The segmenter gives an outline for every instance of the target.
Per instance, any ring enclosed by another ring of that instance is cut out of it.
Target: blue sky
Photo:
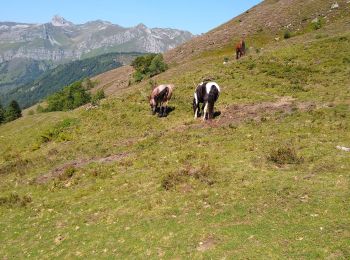
[[[0,11],[0,21],[8,21],[38,23],[42,23],[50,21],[53,15],[57,14],[75,23],[83,23],[88,21],[100,19],[104,20],[127,27],[134,26],[141,22],[150,27],[168,27],[188,30],[196,34],[204,33],[227,21],[262,1],[260,0],[175,0],[173,1],[161,0],[62,0],[2,0]]]

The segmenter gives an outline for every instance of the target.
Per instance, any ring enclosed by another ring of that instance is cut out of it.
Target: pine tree
[[[3,108],[1,102],[0,105],[0,124],[4,122],[5,120],[5,115],[4,114],[5,112]]]
[[[14,100],[9,104],[5,112],[5,121],[8,122],[15,120],[18,118],[20,118],[22,116],[21,109],[18,103]]]

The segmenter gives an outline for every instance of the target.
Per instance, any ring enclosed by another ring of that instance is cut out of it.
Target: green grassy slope
[[[106,100],[96,109],[82,108],[70,113],[53,113],[29,116],[0,127],[0,243],[0,255],[9,258],[17,257],[48,258],[146,258],[285,258],[308,259],[313,258],[348,259],[350,255],[350,231],[349,153],[335,149],[337,145],[350,147],[350,88],[350,31],[345,21],[331,27],[268,45],[259,54],[252,50],[248,56],[237,62],[232,58],[232,50],[224,49],[204,53],[156,77],[158,83],[172,82],[177,86],[171,104],[176,109],[166,118],[160,119],[150,115],[147,99],[150,89],[146,81]],[[222,88],[222,93],[216,107],[222,114],[209,124],[193,120],[191,106],[194,84],[206,76],[214,77]],[[291,147],[297,153],[292,164],[277,164],[268,159],[276,148]],[[271,104],[263,109],[254,110],[252,105]],[[223,65],[224,57],[231,57],[229,64]]]

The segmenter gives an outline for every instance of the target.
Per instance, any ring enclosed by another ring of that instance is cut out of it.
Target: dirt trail
[[[70,167],[79,168],[83,167],[91,163],[109,163],[113,162],[118,161],[128,156],[128,154],[126,153],[120,153],[122,154],[111,155],[107,157],[94,158],[88,159],[81,159],[73,161],[70,162],[62,165],[52,170],[46,174],[38,176],[34,181],[35,183],[40,184],[44,184],[50,181],[51,180],[58,178]]]

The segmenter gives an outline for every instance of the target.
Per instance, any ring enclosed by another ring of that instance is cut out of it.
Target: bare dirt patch
[[[126,153],[122,153],[120,154],[112,155],[105,157],[86,159],[81,159],[69,162],[54,169],[46,174],[40,176],[35,179],[34,182],[38,184],[44,184],[63,175],[67,169],[74,168],[81,168],[91,163],[110,163],[118,161],[128,156],[128,154]]]
[[[248,120],[253,120],[258,122],[263,121],[263,119],[276,113],[287,114],[291,114],[295,111],[308,111],[316,108],[315,104],[311,102],[307,102],[301,103],[295,102],[292,98],[288,97],[284,97],[275,102],[265,102],[257,104],[251,104],[233,105],[226,108],[221,114],[219,119],[210,123],[210,125],[216,125],[220,126],[221,125],[238,124]]]
[[[215,239],[213,237],[209,237],[203,240],[204,241],[199,242],[199,246],[198,244],[197,249],[199,252],[204,252],[213,248],[214,248],[214,247],[216,243]]]
[[[132,67],[130,66],[124,66],[104,73],[99,75],[92,78],[92,81],[94,81],[98,83],[96,87],[92,89],[92,93],[94,93],[99,90],[102,89],[104,90],[105,94],[109,96],[117,93],[121,90],[127,88],[129,84],[129,79],[131,75],[134,71]]]

